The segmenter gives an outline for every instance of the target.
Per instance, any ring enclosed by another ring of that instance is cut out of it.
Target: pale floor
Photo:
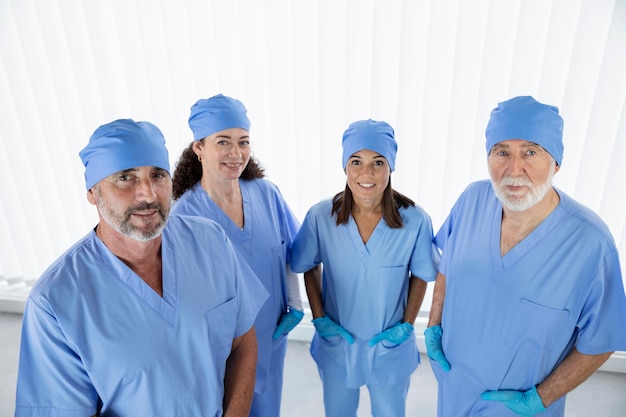
[[[290,341],[286,360],[282,416],[287,417],[323,417],[321,386],[315,366],[308,352],[308,343],[294,341]],[[626,417],[626,375],[617,373],[597,372],[584,383],[568,395],[566,417]],[[8,417],[13,415],[15,388],[21,319],[21,315],[15,314],[0,313],[0,417]],[[407,416],[424,417],[436,417],[436,384],[427,361],[423,360],[423,363],[413,375],[407,402]],[[358,417],[370,416],[367,391],[363,388]]]

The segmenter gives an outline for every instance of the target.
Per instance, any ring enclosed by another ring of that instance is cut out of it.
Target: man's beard
[[[541,201],[545,197],[552,187],[552,181],[555,171],[554,163],[551,167],[548,178],[546,179],[545,183],[535,186],[532,183],[528,178],[522,177],[512,177],[508,176],[503,178],[499,183],[495,183],[492,178],[492,186],[496,196],[506,208],[514,212],[522,212],[534,206]],[[507,186],[524,186],[528,188],[519,192],[511,192],[506,189]]]
[[[169,207],[167,208],[157,203],[143,203],[135,207],[129,208],[126,212],[121,215],[110,208],[98,192],[96,195],[96,204],[103,219],[115,230],[119,233],[136,240],[144,242],[151,240],[159,236],[164,229],[169,212]],[[157,210],[160,216],[160,220],[146,229],[141,229],[131,223],[130,219],[133,213],[146,210],[151,210],[153,209]]]

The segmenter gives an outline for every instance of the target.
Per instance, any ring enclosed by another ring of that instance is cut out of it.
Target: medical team
[[[438,382],[438,417],[564,416],[566,394],[585,380],[617,350],[626,350],[626,300],[616,245],[605,223],[594,213],[551,184],[563,161],[563,121],[557,108],[525,95],[504,100],[491,113],[485,134],[489,180],[474,182],[462,193],[435,235],[427,212],[391,186],[398,146],[393,127],[383,121],[359,120],[349,124],[342,137],[342,168],[346,176],[346,189],[310,208],[301,225],[276,186],[265,178],[261,164],[252,155],[251,125],[243,102],[220,94],[195,102],[188,120],[193,139],[171,171],[164,137],[155,124],[127,119],[115,120],[96,129],[79,155],[84,166],[87,200],[98,210],[99,222],[46,270],[32,289],[25,306],[19,360],[15,416],[279,416],[287,335],[305,316],[296,274],[302,272],[315,329],[311,350],[323,387],[325,416],[356,417],[361,385],[369,390],[373,417],[404,416],[410,378],[420,362],[413,325],[422,304],[428,282],[435,281],[428,326],[424,333],[430,365]]]

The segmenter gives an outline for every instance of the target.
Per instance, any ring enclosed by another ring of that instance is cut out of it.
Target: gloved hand
[[[303,312],[290,307],[289,306],[289,311],[283,314],[278,325],[273,334],[273,338],[274,340],[278,339],[281,335],[289,333],[302,319],[304,315]]]
[[[349,344],[353,344],[354,342],[352,335],[349,333],[342,327],[331,319],[326,316],[324,316],[313,320],[311,320],[320,336],[324,337],[328,337],[338,335],[344,338]]]
[[[407,322],[400,322],[384,331],[379,333],[372,338],[369,342],[369,346],[373,346],[383,340],[386,340],[392,343],[400,344],[407,340],[414,329],[413,325]]]
[[[432,360],[436,361],[442,368],[446,372],[450,370],[451,368],[450,364],[446,358],[443,351],[442,344],[442,329],[440,325],[435,325],[427,328],[424,332],[425,337],[425,341],[428,357]]]
[[[533,416],[546,410],[538,393],[537,394],[536,386],[526,391],[504,390],[486,391],[481,394],[481,399],[488,400],[499,401],[519,415],[527,417]]]

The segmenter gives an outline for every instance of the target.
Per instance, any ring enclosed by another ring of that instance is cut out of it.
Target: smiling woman
[[[192,139],[186,124],[190,102],[222,91],[245,102],[255,126],[252,153],[264,162],[267,178],[275,182],[300,220],[311,205],[342,187],[346,180],[339,164],[340,145],[336,140],[349,121],[370,118],[388,121],[394,126],[402,152],[397,156],[398,168],[394,175],[394,188],[416,201],[431,215],[435,230],[469,181],[486,177],[483,130],[493,104],[517,95],[530,95],[559,107],[564,120],[565,160],[554,184],[598,213],[610,227],[622,259],[626,259],[626,199],[619,190],[626,175],[626,54],[626,1],[522,1],[511,4],[486,0],[460,2],[381,0],[301,2],[194,0],[149,3],[139,0],[101,2],[8,0],[0,3],[0,228],[0,308],[20,311],[31,284],[62,251],[97,223],[96,213],[85,198],[82,167],[77,154],[95,127],[120,117],[152,121],[163,130],[170,152],[170,165]]]

